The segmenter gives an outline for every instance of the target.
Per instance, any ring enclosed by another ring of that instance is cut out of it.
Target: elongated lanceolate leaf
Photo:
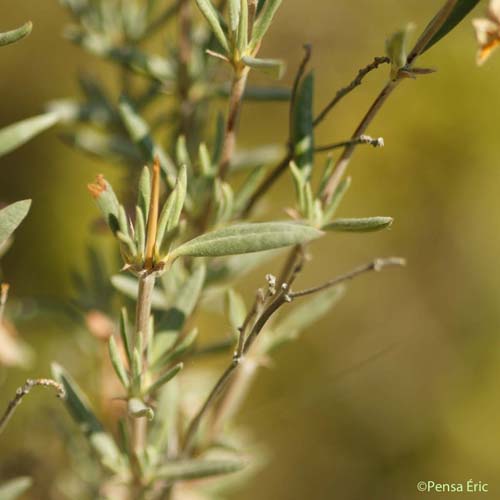
[[[219,16],[215,8],[210,0],[196,0],[197,5],[209,24],[214,34],[221,45],[228,53],[229,51],[229,45],[226,37],[219,20]]]
[[[30,488],[33,482],[31,478],[27,476],[19,477],[3,482],[0,486],[0,500],[15,500],[19,498],[22,494]]]
[[[277,59],[266,59],[256,58],[248,56],[243,56],[242,60],[249,67],[267,74],[278,79],[282,77],[285,69],[285,65],[284,61]]]
[[[322,227],[323,230],[328,231],[351,232],[371,232],[381,230],[390,227],[393,222],[393,218],[389,217],[368,217],[366,218],[350,218],[338,219]]]
[[[14,203],[0,210],[0,246],[4,244],[6,240],[10,237],[15,230],[21,223],[28,213],[31,205],[31,200],[22,200]]]
[[[258,17],[253,29],[252,38],[249,45],[251,50],[252,51],[257,48],[262,39],[266,33],[270,26],[274,16],[282,1],[283,0],[267,0]]]
[[[64,401],[69,412],[74,420],[89,440],[91,445],[99,455],[103,464],[104,465],[115,472],[123,472],[124,462],[117,445],[111,436],[105,432],[102,425],[95,415],[86,396],[65,369],[56,363],[52,363],[52,371],[54,379],[64,387],[65,393]]]
[[[14,43],[29,35],[31,33],[33,25],[30,20],[23,25],[16,29],[6,32],[0,33],[0,47],[3,46]]]
[[[196,257],[209,256],[213,257],[257,252],[300,244],[320,237],[324,233],[314,228],[300,223],[284,222],[270,222],[266,223],[256,223],[240,224],[206,234],[187,242],[174,250],[171,255],[172,259],[181,256],[191,256]]]
[[[479,0],[458,0],[452,11],[443,25],[435,35],[431,39],[422,51],[422,53],[426,51],[434,45],[456,27],[471,11],[479,2]]]
[[[0,129],[0,157],[9,153],[20,146],[24,144],[32,138],[56,124],[60,118],[58,113],[54,112],[50,112],[29,118]]]
[[[310,178],[314,159],[314,138],[313,115],[314,77],[314,73],[310,71],[304,78],[300,84],[294,105],[292,117],[292,139],[294,147],[294,159],[299,169],[304,172],[306,179]]]

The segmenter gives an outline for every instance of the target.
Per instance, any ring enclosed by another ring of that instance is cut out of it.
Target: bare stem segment
[[[138,342],[138,337],[141,336],[143,340],[148,338],[147,331],[148,333],[151,311],[152,298],[155,282],[155,277],[153,274],[145,273],[139,278],[139,289],[136,307],[136,321],[135,328],[134,345],[145,345],[144,353],[139,353],[142,357],[143,374],[147,369],[147,358],[145,354],[149,346],[146,346],[144,342]],[[146,443],[146,424],[147,422],[145,418],[132,418],[132,441],[133,449],[136,455],[143,451]]]
[[[228,172],[233,155],[235,150],[237,125],[249,71],[247,67],[240,69],[235,69],[235,72],[232,83],[229,102],[229,106],[224,139],[219,170],[219,175],[221,179],[225,178]]]
[[[62,385],[51,379],[41,378],[43,379],[28,379],[25,384],[17,389],[14,398],[9,403],[3,415],[0,420],[0,434],[4,431],[10,419],[14,413],[17,407],[25,396],[28,395],[32,388],[36,386],[49,387],[56,389],[58,399],[59,398],[65,398],[65,391]]]

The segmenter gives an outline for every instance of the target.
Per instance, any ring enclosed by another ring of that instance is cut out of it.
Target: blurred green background
[[[486,499],[500,499],[498,471],[500,392],[500,271],[495,263],[500,251],[498,220],[500,213],[500,148],[498,125],[500,113],[500,53],[479,70],[475,64],[475,42],[469,19],[420,61],[439,70],[436,74],[402,84],[368,132],[386,138],[384,149],[359,148],[351,167],[354,182],[340,213],[344,216],[392,215],[396,222],[390,231],[375,234],[334,236],[313,245],[313,260],[300,283],[306,285],[316,283],[376,256],[400,255],[408,258],[408,268],[364,277],[349,285],[348,294],[329,316],[316,324],[302,339],[279,352],[272,367],[261,372],[239,420],[257,442],[266,445],[269,462],[245,489],[232,495],[240,500],[357,499],[391,500],[395,499],[442,498],[443,494],[418,494],[415,484],[422,480],[459,483],[472,479],[489,483],[489,492],[477,496]],[[15,245],[2,261],[4,277],[12,286],[12,298],[40,296],[53,305],[71,294],[70,271],[86,269],[86,249],[92,238],[89,227],[97,212],[84,186],[98,173],[123,181],[125,171],[81,155],[63,145],[55,129],[0,160],[0,201],[6,202],[33,197],[32,212],[17,233]],[[412,20],[421,30],[440,2],[368,1],[286,0],[263,48],[264,55],[286,58],[290,66],[285,81],[290,82],[306,41],[313,43],[317,86],[317,109],[374,57],[383,53],[385,36]],[[76,73],[83,68],[112,78],[112,71],[62,38],[61,32],[68,19],[55,0],[1,0],[1,31],[33,19],[35,29],[29,38],[0,52],[0,127],[40,112],[48,100],[77,94]],[[0,478],[35,473],[38,486],[29,498],[50,498],[50,485],[64,457],[64,443],[55,428],[66,415],[53,397],[39,391],[25,400],[0,443]],[[19,330],[38,355],[31,370],[1,371],[0,400],[2,407],[27,376],[48,376],[50,359],[62,360],[91,387],[93,380],[89,364],[79,345],[81,337],[54,315],[31,321],[28,313]],[[386,68],[374,74],[324,122],[318,132],[318,144],[347,138],[385,80]],[[244,106],[238,144],[242,147],[285,140],[287,111],[284,104]],[[291,203],[291,184],[288,179],[277,187],[259,215],[280,213],[281,207]],[[257,275],[240,287],[249,296],[262,279]],[[261,272],[277,271],[279,262]]]

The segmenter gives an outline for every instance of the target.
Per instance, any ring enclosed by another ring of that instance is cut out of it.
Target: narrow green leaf
[[[120,334],[125,351],[129,365],[131,367],[132,359],[132,350],[130,341],[129,324],[127,309],[124,306],[121,310],[120,319]]]
[[[351,184],[351,177],[347,177],[340,183],[335,191],[330,204],[326,208],[324,216],[324,221],[328,223],[335,214],[343,199]]]
[[[176,248],[171,255],[172,260],[180,256],[211,257],[257,252],[299,244],[318,238],[324,234],[320,231],[304,224],[288,222],[271,222],[267,223],[251,223],[234,225],[224,229],[214,231],[198,237]]]
[[[221,25],[219,19],[219,15],[210,0],[196,0],[197,5],[211,27],[214,34],[221,45],[228,54],[230,50],[228,42]]]
[[[95,433],[103,432],[103,427],[95,415],[87,398],[76,383],[66,371],[66,370],[56,363],[52,363],[52,372],[54,377],[57,382],[63,385],[66,395],[64,401],[71,415],[85,435],[89,436]]]
[[[412,29],[413,25],[407,25],[407,26],[393,34],[386,40],[386,52],[391,61],[391,78],[396,79],[399,72],[407,63],[407,45],[409,34]]]
[[[122,360],[115,340],[112,335],[109,340],[108,346],[110,359],[113,367],[115,371],[123,386],[127,389],[129,386],[129,380],[128,375]]]
[[[31,33],[33,25],[31,21],[29,21],[24,24],[18,28],[7,32],[0,33],[0,47],[3,46],[14,43],[29,35]]]
[[[185,335],[178,344],[175,344],[172,348],[159,358],[155,360],[152,366],[153,369],[161,369],[167,365],[177,360],[183,356],[186,352],[192,348],[198,337],[199,332],[197,328],[194,328]]]
[[[139,181],[138,201],[137,204],[141,210],[143,214],[146,223],[148,215],[151,195],[151,181],[150,170],[146,165],[142,171]]]
[[[236,33],[240,22],[240,18],[241,6],[240,0],[228,0],[229,22],[229,27],[232,32]]]
[[[138,394],[141,392],[142,382],[142,371],[143,367],[142,358],[142,350],[135,347],[132,354],[131,379],[131,390],[132,394]],[[138,334],[136,338],[140,341],[142,334]]]
[[[54,112],[50,112],[26,119],[0,129],[0,157],[10,152],[24,144],[37,135],[53,126],[59,121],[60,117],[58,113]]]
[[[240,54],[243,54],[246,50],[248,43],[248,21],[249,23],[248,14],[248,0],[235,0],[241,2],[241,9],[239,21],[239,25],[237,35],[237,43],[238,49]]]
[[[152,357],[155,362],[167,352],[177,340],[177,334],[182,331],[187,319],[193,312],[201,296],[206,277],[206,267],[202,264],[195,268],[191,275],[187,279],[178,289],[174,304],[168,309],[167,313],[159,325],[159,331],[156,335],[154,340]]]
[[[128,403],[128,412],[132,417],[137,418],[146,417],[151,422],[154,418],[154,412],[151,407],[147,406],[143,401],[137,398],[131,398]]]
[[[431,39],[422,52],[425,52],[444,37],[458,25],[470,12],[479,2],[479,0],[458,0],[454,8],[444,24],[436,34]]]
[[[391,226],[393,222],[392,217],[369,217],[367,218],[351,218],[337,219],[330,223],[323,226],[322,229],[326,231],[351,232],[371,232],[385,229]]]
[[[114,472],[120,474],[124,474],[125,462],[113,438],[105,432],[103,427],[95,415],[86,397],[74,380],[70,376],[59,364],[53,362],[52,367],[53,378],[59,383],[62,384],[65,390],[65,397],[64,401],[71,416],[89,440],[91,445],[95,450],[105,466]]]
[[[156,251],[159,252],[163,245],[164,237],[178,226],[186,198],[187,190],[187,169],[184,164],[180,169],[176,184],[174,189],[167,200],[160,214],[159,218],[156,241]]]
[[[146,233],[146,228],[145,223],[144,216],[140,208],[136,206],[136,216],[134,229],[135,231],[135,243],[137,247],[138,253],[142,256],[144,256],[145,249]]]
[[[31,204],[31,200],[22,200],[14,203],[0,210],[0,246],[4,244],[28,214]]]
[[[17,477],[4,482],[0,486],[0,500],[16,500],[32,486],[33,482],[32,478],[27,476]]]
[[[292,113],[292,140],[294,147],[294,159],[299,169],[304,171],[306,175],[307,180],[311,175],[314,158],[314,129],[313,125],[314,115],[313,107],[314,85],[314,73],[310,72],[304,78],[298,87],[297,94]]]
[[[239,329],[244,323],[245,319],[247,315],[247,310],[243,298],[233,288],[229,288],[226,293],[226,309],[229,320],[235,334],[237,334]]]
[[[187,146],[186,139],[184,135],[180,135],[176,143],[176,159],[178,165],[186,165],[186,167],[191,167],[191,161]]]
[[[143,160],[135,145],[130,142],[129,138],[122,135],[111,135],[105,132],[92,129],[80,129],[74,132],[72,131],[65,131],[60,136],[65,144],[82,152],[93,157],[104,159],[107,161],[130,164],[135,166]]]
[[[242,61],[248,66],[259,71],[267,74],[277,79],[281,79],[284,73],[285,69],[285,65],[284,61],[277,59],[266,59],[256,58],[249,56],[243,56]]]
[[[286,152],[282,145],[270,144],[246,150],[238,150],[234,156],[231,166],[231,172],[235,172],[249,168],[254,168],[263,165],[267,165],[281,161]]]
[[[258,46],[268,30],[272,22],[274,16],[282,1],[283,0],[267,0],[264,5],[261,12],[254,25],[253,29],[252,38],[250,42],[249,48],[252,53]]]
[[[305,178],[304,173],[297,167],[296,163],[292,161],[289,166],[294,184],[296,194],[298,209],[303,216],[307,213],[306,206],[306,186],[307,182]]]
[[[160,388],[171,380],[181,371],[183,367],[183,363],[179,363],[159,377],[153,384],[146,389],[145,394],[151,395],[158,391]]]
[[[159,468],[157,473],[157,477],[171,481],[198,479],[227,474],[242,470],[246,465],[244,461],[237,459],[213,460],[205,459],[199,459],[195,460],[187,460],[175,462],[171,462]]]
[[[216,179],[215,186],[215,201],[216,209],[215,224],[223,224],[228,222],[231,218],[234,207],[234,194],[231,187],[228,183]]]
[[[143,119],[134,109],[131,103],[126,97],[122,96],[119,105],[119,111],[125,127],[134,143],[139,147],[148,163],[152,163],[157,155],[162,169],[166,175],[170,185],[174,186],[175,178],[175,168],[172,161],[162,147],[155,143],[148,124]]]
[[[264,166],[258,166],[253,169],[241,185],[235,196],[234,211],[237,215],[246,207],[248,202],[252,197],[260,185],[261,182],[264,178],[267,172],[267,168]]]

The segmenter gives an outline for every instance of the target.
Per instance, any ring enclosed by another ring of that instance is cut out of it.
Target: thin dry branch
[[[25,384],[17,389],[14,398],[9,403],[3,415],[0,420],[0,434],[3,432],[12,416],[24,397],[29,394],[32,388],[36,386],[51,387],[56,390],[58,398],[65,398],[65,391],[62,385],[51,379],[41,378],[43,379],[28,379]]]

